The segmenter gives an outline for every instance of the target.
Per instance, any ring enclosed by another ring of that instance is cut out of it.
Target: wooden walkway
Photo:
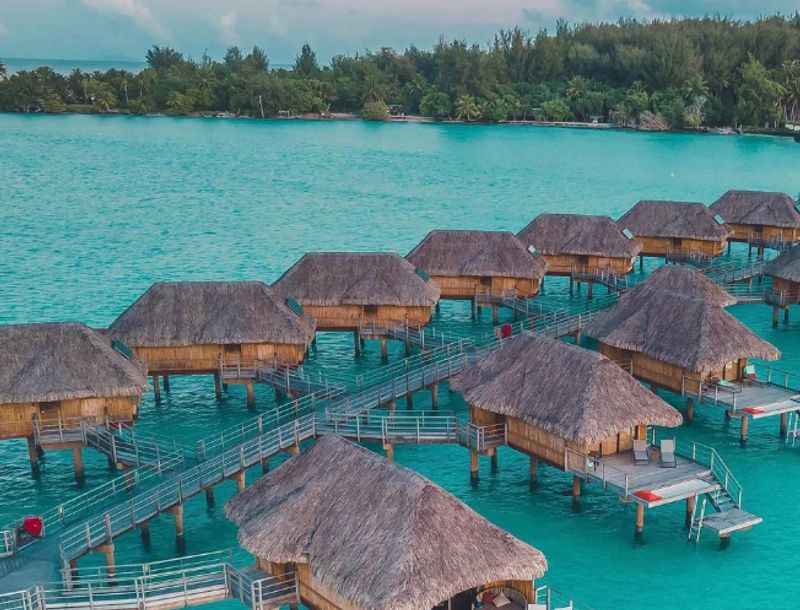
[[[264,610],[299,602],[294,578],[292,574],[281,580],[252,568],[238,568],[230,563],[230,552],[198,555],[139,565],[118,566],[114,574],[109,574],[104,570],[74,570],[60,583],[41,584],[18,592],[0,595],[0,610],[142,610],[146,608],[164,610],[189,607],[230,599],[240,601],[244,607],[254,610]]]

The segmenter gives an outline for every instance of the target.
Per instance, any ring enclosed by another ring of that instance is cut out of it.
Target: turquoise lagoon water
[[[409,251],[430,229],[444,227],[518,230],[543,210],[620,214],[642,197],[711,201],[728,188],[774,189],[796,194],[800,189],[800,147],[789,140],[758,137],[725,137],[488,126],[453,126],[114,117],[0,115],[0,322],[78,320],[104,327],[155,280],[274,279],[306,250],[344,249]],[[570,508],[568,476],[545,468],[537,492],[528,491],[526,459],[501,448],[499,472],[493,474],[483,462],[479,487],[469,486],[467,453],[456,447],[398,447],[396,459],[439,483],[488,518],[544,551],[551,563],[546,581],[592,609],[788,607],[797,592],[794,575],[800,567],[799,485],[800,449],[783,446],[775,419],[753,425],[748,448],[739,448],[736,425],[727,428],[720,413],[702,407],[694,423],[677,430],[678,436],[716,446],[745,487],[745,508],[764,516],[765,523],[721,549],[711,532],[696,546],[686,542],[681,505],[648,511],[644,545],[633,542],[633,509],[593,486],[587,489],[580,514]],[[158,405],[147,394],[138,427],[188,443],[251,417],[237,388],[220,403],[214,400],[210,379],[173,379],[172,392]],[[51,452],[39,479],[30,477],[24,442],[0,442],[0,521],[41,510],[78,493],[67,453]],[[208,510],[202,497],[187,503],[186,553],[197,553],[235,546],[235,528],[225,520],[222,506],[234,489],[232,482],[218,487],[216,508]],[[308,365],[343,374],[374,369],[380,364],[376,346],[370,344],[362,361],[354,362],[350,337],[326,334]],[[800,369],[800,326],[772,330],[766,305],[733,307],[733,313],[783,351],[782,369]],[[134,532],[117,539],[118,563],[172,558],[176,552],[172,519],[165,514],[152,526],[152,548],[145,550]],[[445,304],[436,325],[473,330],[465,306]],[[87,452],[87,487],[111,478],[104,459]],[[457,395],[444,391],[441,409],[465,409]],[[274,407],[272,392],[258,389],[259,409]],[[549,301],[565,301],[558,282],[548,282]],[[423,409],[428,399],[420,394],[415,401]]]

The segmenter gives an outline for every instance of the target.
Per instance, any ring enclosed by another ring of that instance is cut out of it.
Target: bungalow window
[[[41,402],[39,406],[40,414],[41,418],[44,419],[54,418],[59,416],[60,406],[60,401],[48,401],[46,402]]]
[[[490,287],[492,283],[492,278],[488,276],[484,276],[480,278],[480,284],[485,287]]]
[[[376,305],[365,305],[364,310],[365,314],[368,316],[377,316],[378,312],[378,306]]]
[[[673,238],[672,241],[672,246],[675,248],[681,248],[682,246],[682,239],[680,238]]]
[[[226,354],[240,354],[241,352],[241,345],[239,344],[227,344],[224,346],[224,350]]]

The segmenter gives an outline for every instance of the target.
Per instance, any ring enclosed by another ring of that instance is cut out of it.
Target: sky
[[[273,63],[291,63],[304,42],[310,43],[324,63],[337,53],[351,53],[387,46],[402,49],[412,44],[429,49],[442,34],[485,44],[498,29],[518,25],[534,33],[542,27],[552,27],[558,17],[574,21],[615,20],[620,17],[646,18],[714,14],[746,19],[779,12],[792,13],[800,6],[796,0],[235,0],[0,0],[0,57],[106,60],[142,60],[145,50],[154,44],[172,46],[195,58],[206,52],[218,58],[231,44],[249,48],[256,44],[265,48]]]

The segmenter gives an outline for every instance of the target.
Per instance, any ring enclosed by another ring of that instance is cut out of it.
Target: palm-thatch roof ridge
[[[790,249],[785,251],[765,266],[765,273],[770,276],[791,282],[800,283],[800,244]]]
[[[140,396],[147,383],[145,371],[140,363],[128,359],[114,349],[109,340],[100,333],[80,323],[7,324],[0,327],[0,403],[8,404],[13,403],[44,402],[97,397]]]
[[[732,233],[729,229],[715,220],[714,215],[703,203],[693,202],[642,200],[637,203],[618,220],[617,224],[623,229],[627,229],[637,237],[653,237],[719,241],[728,237]]]
[[[660,267],[650,274],[646,281],[629,290],[626,294],[635,295],[639,293],[653,290],[664,291],[678,295],[695,299],[701,299],[722,307],[727,307],[738,303],[737,299],[704,274],[687,265],[673,264]]]
[[[524,334],[509,341],[478,364],[466,370],[451,381],[451,386],[462,393],[466,402],[486,411],[518,418],[561,438],[578,443],[593,444],[638,425],[648,424],[673,427],[682,424],[680,413],[644,387],[615,363],[603,355],[557,340]]]
[[[475,276],[488,277],[492,276],[534,279],[540,279],[544,276],[546,265],[544,259],[530,254],[523,243],[512,232],[500,231],[456,230],[433,230],[405,257],[410,263],[432,275],[441,276]]]
[[[638,255],[641,250],[641,242],[628,239],[610,217],[574,214],[558,214],[546,213],[538,216],[516,235],[526,245],[533,245],[541,255],[566,255],[632,258]]]
[[[323,436],[313,447],[267,474],[226,504],[226,515],[239,526],[238,539],[243,548],[266,561],[308,563],[314,579],[355,606],[366,609],[427,610],[461,592],[496,580],[530,580],[541,577],[548,566],[542,553],[495,526],[429,480],[405,468],[389,464],[385,459],[338,436]]]
[[[436,285],[417,274],[413,265],[399,255],[390,253],[331,252],[315,252],[305,254],[273,284],[273,289],[279,294],[296,299],[304,304],[318,306],[357,305],[410,306],[433,306],[439,300],[440,290]]]
[[[791,196],[785,193],[760,191],[736,190],[729,190],[710,206],[712,211],[718,214],[728,223],[770,226],[788,228],[800,228],[800,212]]]
[[[262,281],[209,281],[205,282],[159,282],[154,284],[117,318],[109,328],[109,334],[133,346],[148,346],[152,347],[212,344],[242,344],[251,343],[306,344],[312,340],[315,332],[315,323],[311,318],[297,314]]]
[[[648,281],[623,296],[613,308],[597,315],[585,328],[586,335],[613,347],[643,353],[658,361],[667,363],[697,373],[706,373],[719,370],[728,363],[743,358],[776,359],[781,355],[776,348],[754,334],[722,307],[719,299],[680,294],[671,290],[663,290]]]

